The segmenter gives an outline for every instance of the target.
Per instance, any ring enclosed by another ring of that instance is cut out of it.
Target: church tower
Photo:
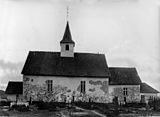
[[[72,38],[69,26],[69,22],[67,20],[67,23],[65,31],[63,38],[60,42],[61,50],[61,57],[74,57],[74,49],[75,43],[72,39]]]

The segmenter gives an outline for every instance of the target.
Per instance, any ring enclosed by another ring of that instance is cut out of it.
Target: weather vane
[[[69,6],[67,6],[67,21],[69,18]]]

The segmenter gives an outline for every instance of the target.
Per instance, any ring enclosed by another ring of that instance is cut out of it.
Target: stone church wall
[[[7,94],[7,99],[10,101],[19,101],[23,100],[23,95],[21,94],[17,96],[19,97],[16,97],[16,94]]]
[[[141,96],[141,101],[145,103],[148,103],[150,99],[158,98],[158,97],[157,93],[142,93],[140,94]]]
[[[109,88],[109,101],[112,102],[114,97],[118,97],[118,102],[120,103],[124,103],[124,97],[126,97],[126,102],[140,102],[140,85],[110,85]],[[124,88],[127,88],[127,95],[124,95]]]
[[[52,101],[56,101],[60,102],[67,101],[71,101],[74,97],[74,101],[90,101],[107,103],[109,98],[108,87],[108,78],[91,78],[67,77],[62,77],[44,76],[25,76],[24,74],[23,79],[23,93],[24,99],[29,101],[30,99],[36,101],[43,101],[47,102]],[[82,81],[86,81],[86,93],[84,94],[83,95],[80,91],[80,82]],[[47,89],[47,80],[53,80],[53,88],[52,92],[48,92]]]

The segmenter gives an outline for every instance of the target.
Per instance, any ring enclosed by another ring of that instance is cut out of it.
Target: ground
[[[0,108],[0,116],[6,116],[19,117],[23,117],[21,116],[26,117],[69,117],[67,116],[69,112],[68,110],[64,110],[56,112],[45,110],[31,111],[27,112],[23,112],[13,111],[14,110],[10,111],[2,111]],[[84,116],[89,117],[103,117],[101,116],[100,116],[91,111],[87,111],[88,110],[84,111],[81,112],[79,110],[77,113],[75,110],[74,115],[73,113],[71,117],[86,117]],[[121,114],[120,117],[135,117],[135,114]],[[152,112],[152,115],[153,116],[160,116],[160,113],[158,112]],[[143,115],[140,111],[141,115],[145,116],[146,116],[147,114],[146,110],[145,112],[143,111]],[[151,116],[151,115],[149,115],[147,116]],[[144,114],[145,113],[145,115]]]
[[[4,107],[0,106],[0,116],[4,116],[21,117],[60,117],[107,117],[128,117],[149,116],[160,116],[160,111],[152,111],[154,110],[145,106],[143,107],[138,106],[140,105],[134,104],[134,107],[133,104],[132,104],[124,106],[116,106],[113,104],[94,103],[87,103],[82,102],[78,103],[74,103],[74,105],[69,106],[68,104],[66,105],[58,103],[57,104],[56,106],[55,105],[56,103],[52,104],[46,108],[45,107],[43,104],[44,108],[38,109],[37,106],[33,105],[29,107],[30,111],[24,112],[22,112],[15,110],[12,109],[7,111],[4,110]],[[57,105],[60,106],[57,109]],[[42,105],[39,106],[42,107]],[[118,114],[117,112],[118,109]],[[36,110],[35,108],[36,106]]]
[[[0,116],[6,116],[19,117],[23,117],[21,116],[26,117],[102,117],[104,116],[99,113],[97,113],[93,111],[83,109],[79,108],[72,110],[73,111],[66,109],[62,109],[58,111],[54,111],[42,110],[31,111],[25,112],[20,112],[15,110],[3,111],[1,107],[0,112]]]
[[[6,116],[19,117],[23,117],[21,116],[26,117],[61,117],[57,115],[59,114],[55,112],[49,112],[46,110],[39,110],[41,111],[36,111],[30,112],[32,111],[27,112],[23,112],[13,111],[8,111],[4,112],[0,111],[1,115],[0,113],[0,116]]]

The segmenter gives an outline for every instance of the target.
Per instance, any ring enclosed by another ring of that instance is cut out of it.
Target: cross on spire
[[[69,18],[69,6],[67,6],[67,22]]]

